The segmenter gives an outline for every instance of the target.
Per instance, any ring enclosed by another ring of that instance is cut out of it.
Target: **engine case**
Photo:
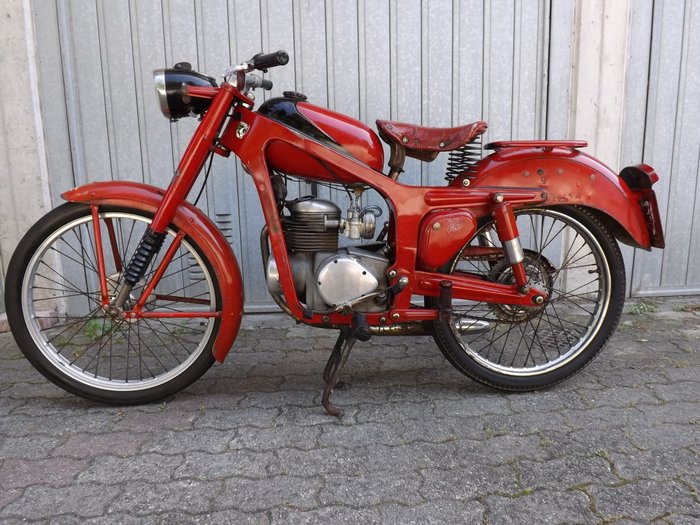
[[[380,253],[356,247],[345,247],[334,252],[298,253],[289,253],[295,289],[298,297],[310,310],[321,311],[329,310],[365,295],[387,287],[386,271],[390,261]],[[271,256],[267,266],[267,283],[271,293],[282,294],[275,258]],[[386,301],[379,301],[374,297],[353,306],[353,310],[361,312],[377,312],[386,310]]]

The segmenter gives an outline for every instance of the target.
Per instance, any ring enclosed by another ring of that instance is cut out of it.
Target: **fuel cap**
[[[306,101],[308,97],[301,93],[293,91],[283,91],[283,96],[290,99],[302,101]]]

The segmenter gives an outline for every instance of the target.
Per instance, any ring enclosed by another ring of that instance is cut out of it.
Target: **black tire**
[[[99,305],[99,281],[96,276],[94,233],[90,205],[66,203],[49,212],[32,227],[20,242],[9,263],[6,281],[5,300],[9,324],[18,346],[33,366],[52,382],[71,393],[98,402],[116,405],[147,403],[162,399],[188,386],[208,370],[214,362],[212,347],[221,322],[218,318],[170,319],[165,322],[159,318],[142,319],[134,322],[110,317]],[[191,310],[193,301],[203,310],[221,310],[221,296],[216,276],[204,254],[193,239],[185,236],[147,305],[149,309],[164,308],[177,311]],[[123,207],[99,207],[101,231],[107,231],[107,222],[115,233],[102,242],[109,279],[110,294],[116,290],[121,280],[118,260],[124,269],[153,215],[141,210]],[[149,270],[153,272],[178,230],[171,225],[164,244]],[[203,276],[199,281],[189,275],[195,270]],[[182,283],[186,283],[173,296],[171,291]],[[206,287],[206,294],[193,295]]]
[[[563,206],[518,210],[516,216],[526,259],[525,263],[530,282],[544,288],[550,294],[550,301],[540,307],[522,308],[482,303],[455,302],[453,320],[438,320],[433,323],[433,336],[440,349],[453,366],[471,379],[498,389],[510,391],[531,391],[550,387],[569,378],[580,371],[598,355],[613,333],[619,321],[625,299],[625,274],[624,263],[616,241],[593,212],[581,207]],[[497,254],[487,258],[468,248],[476,245],[500,248],[490,218],[484,218],[476,235],[440,272],[450,274],[458,270],[479,275],[484,279],[507,283],[513,282],[510,266]],[[427,306],[437,307],[436,298],[426,298]],[[564,236],[575,234],[572,239],[555,241],[560,234]],[[561,284],[565,279],[570,283],[567,289]],[[561,258],[555,261],[558,250]],[[584,252],[587,245],[591,253]]]

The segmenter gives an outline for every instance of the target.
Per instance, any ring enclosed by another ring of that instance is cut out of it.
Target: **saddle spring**
[[[481,134],[469,143],[455,150],[450,151],[448,159],[445,178],[448,182],[452,182],[458,176],[464,176],[471,180],[475,175],[476,172],[475,167],[476,163],[482,158],[482,145]]]

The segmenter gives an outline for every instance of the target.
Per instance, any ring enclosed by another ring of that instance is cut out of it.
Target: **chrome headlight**
[[[189,116],[198,116],[205,112],[211,103],[211,99],[189,97],[186,92],[186,86],[217,87],[215,80],[185,67],[180,63],[174,68],[157,69],[153,71],[155,85],[161,111],[167,118],[174,120]]]

